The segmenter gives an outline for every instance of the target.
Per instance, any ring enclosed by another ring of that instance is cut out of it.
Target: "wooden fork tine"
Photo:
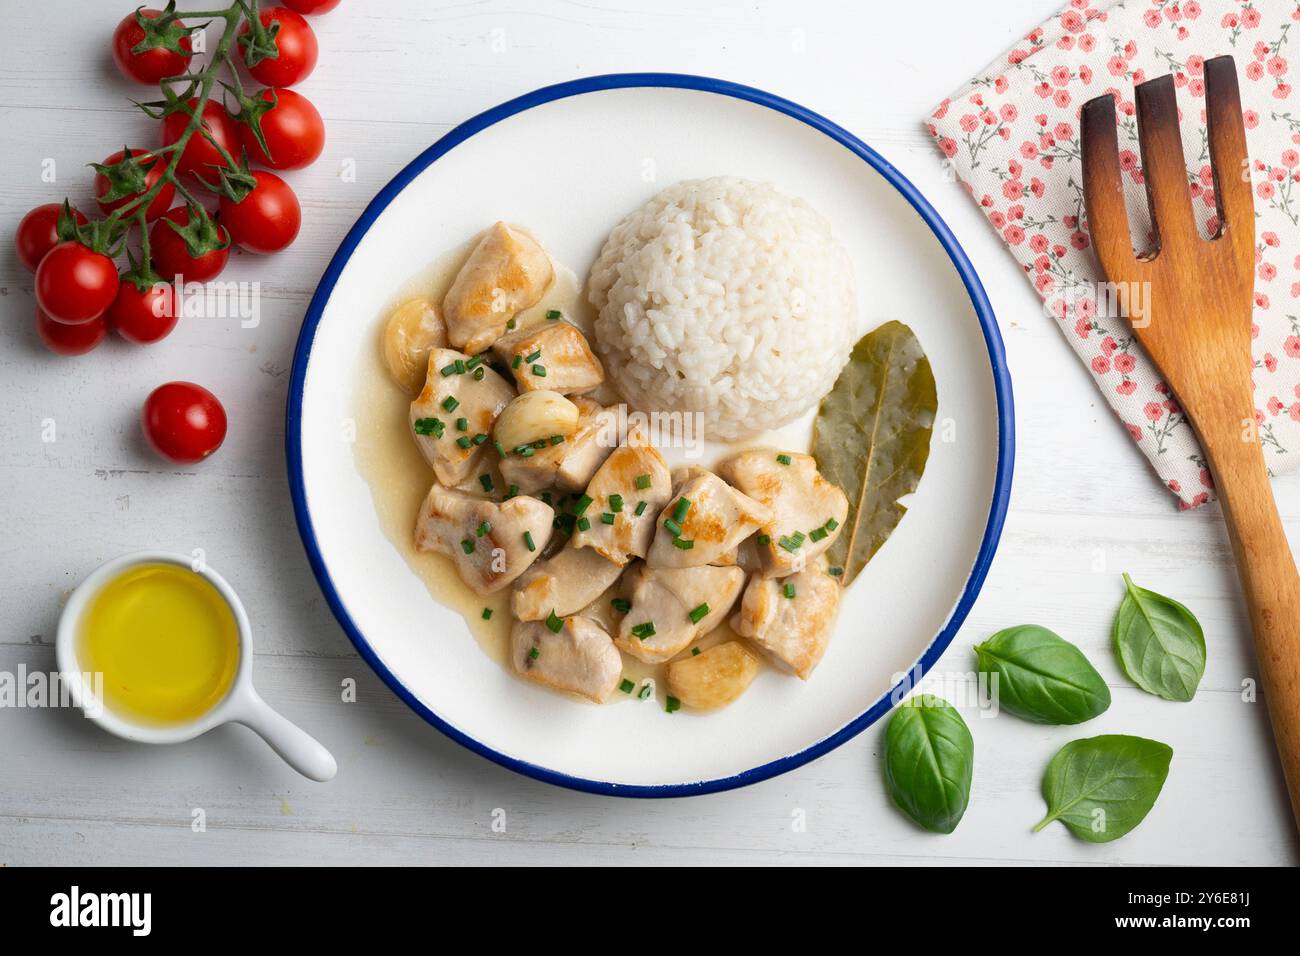
[[[1134,90],[1143,168],[1152,220],[1158,248],[1165,242],[1191,241],[1197,238],[1180,131],[1175,86],[1172,76],[1167,75],[1138,85]]]
[[[1085,207],[1092,244],[1105,274],[1117,281],[1127,281],[1137,272],[1138,262],[1133,250],[1125,204],[1123,181],[1119,162],[1115,102],[1113,97],[1108,94],[1086,102],[1081,110],[1081,142]]]
[[[1205,69],[1208,137],[1220,225],[1218,236],[1230,239],[1238,255],[1244,255],[1253,262],[1255,234],[1255,223],[1245,131],[1234,62],[1232,56],[1221,56],[1205,61]]]

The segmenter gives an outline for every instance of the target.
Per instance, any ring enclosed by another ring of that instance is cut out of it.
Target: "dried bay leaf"
[[[816,417],[812,452],[824,477],[840,487],[848,497],[849,507],[845,528],[827,554],[831,564],[844,567],[843,582],[847,587],[890,535],[907,510],[897,499],[916,490],[928,458],[931,435],[937,409],[937,394],[932,369],[917,338],[906,324],[890,320],[860,339],[830,393],[824,398]]]

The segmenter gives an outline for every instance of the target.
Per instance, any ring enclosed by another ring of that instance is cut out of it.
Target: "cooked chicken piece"
[[[587,607],[617,580],[622,571],[621,567],[588,548],[565,547],[552,557],[536,563],[515,581],[511,601],[512,612],[517,619],[525,621],[543,620],[552,612],[561,617],[573,615]]]
[[[383,341],[383,352],[390,374],[403,390],[412,395],[418,394],[425,382],[429,353],[436,348],[445,348],[447,344],[445,323],[433,302],[422,297],[405,302],[392,313],[386,324]]]
[[[812,456],[762,448],[746,450],[721,464],[719,473],[743,492],[771,509],[773,518],[760,529],[758,551],[764,575],[778,578],[808,566],[833,543],[843,528],[848,510],[847,498],[841,489],[822,477]]]
[[[669,663],[667,667],[668,692],[686,706],[697,710],[712,710],[731,704],[747,689],[759,672],[760,662],[755,654],[738,641],[728,641],[691,656]]]
[[[475,361],[465,354],[449,349],[435,349],[430,353],[424,388],[410,406],[409,419],[417,444],[441,483],[448,486],[457,485],[473,474],[491,433],[496,417],[515,396],[514,390],[504,378],[480,361],[471,368],[466,364]],[[482,379],[475,377],[480,369],[484,372]],[[465,368],[465,372],[457,373],[455,368]]]
[[[485,234],[458,273],[444,300],[443,309],[451,345],[471,354],[477,354],[485,350],[505,332],[508,321],[515,315],[539,302],[554,279],[554,268],[548,255],[536,241],[498,221]]]
[[[656,516],[671,494],[671,474],[660,452],[638,435],[629,435],[628,440],[609,456],[592,477],[583,500],[589,499],[573,535],[573,546],[591,548],[619,565],[625,565],[631,558],[645,555],[653,535]]]
[[[545,322],[512,332],[497,340],[493,346],[493,351],[501,361],[511,367],[518,387],[523,392],[539,389],[546,389],[565,394],[585,392],[601,384],[605,376],[602,364],[592,351],[586,338],[580,330],[562,319]]]
[[[523,574],[540,554],[550,538],[554,513],[551,507],[536,499],[526,496],[515,497],[501,503],[478,497],[434,483],[422,504],[415,526],[415,545],[418,550],[440,552],[452,558],[463,581],[479,594],[488,594],[501,589]]]
[[[819,562],[816,566],[782,579],[752,577],[743,597],[740,609],[730,622],[737,634],[750,639],[783,668],[806,680],[822,658],[828,644],[842,588]]]
[[[563,620],[560,630],[555,633],[545,621],[517,622],[512,626],[510,655],[515,670],[527,679],[584,697],[599,704],[613,691],[621,678],[622,659],[607,633],[595,621],[582,617],[568,617]]]
[[[527,458],[510,452],[501,462],[501,473],[507,484],[515,484],[522,493],[531,493],[556,486],[563,491],[581,491],[586,488],[596,471],[616,447],[610,437],[613,432],[608,425],[615,415],[614,410],[605,408],[596,402],[579,396],[572,399],[579,409],[578,430],[560,445],[548,445]]]
[[[684,478],[655,522],[655,537],[646,559],[651,567],[696,567],[711,564],[735,564],[737,546],[771,519],[771,510],[733,488],[711,472],[696,466],[685,470]]]
[[[624,589],[631,606],[623,616],[615,641],[618,647],[640,660],[650,663],[665,661],[685,649],[698,637],[709,632],[721,624],[739,595],[745,579],[745,573],[737,567],[707,567],[682,569],[654,569],[642,563],[629,573]]]

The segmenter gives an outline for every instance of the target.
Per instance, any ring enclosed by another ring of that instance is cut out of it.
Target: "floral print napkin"
[[[1256,284],[1252,332],[1256,416],[1267,464],[1274,475],[1300,467],[1300,179],[1300,4],[1297,0],[1126,0],[1114,4],[1075,0],[934,110],[927,125],[963,187],[972,195],[1019,263],[1119,418],[1183,508],[1197,507],[1213,497],[1212,481],[1192,428],[1122,317],[1097,304],[1101,275],[1091,250],[1084,210],[1079,140],[1079,109],[1088,99],[1108,93],[1117,98],[1121,155],[1132,234],[1139,245],[1151,237],[1133,105],[1135,84],[1168,73],[1174,74],[1182,116],[1182,132],[1194,212],[1204,236],[1218,228],[1205,131],[1204,60],[1224,53],[1235,57],[1243,103],[1256,208]]]

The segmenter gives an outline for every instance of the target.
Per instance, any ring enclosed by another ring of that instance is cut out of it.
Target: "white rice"
[[[853,347],[858,316],[852,265],[844,247],[833,238],[828,221],[801,200],[784,196],[769,185],[728,177],[682,181],[666,189],[624,219],[611,233],[590,273],[588,297],[598,312],[595,328],[598,349],[615,385],[633,407],[644,412],[700,412],[708,438],[733,440],[789,423],[821,399],[832,386]]]

